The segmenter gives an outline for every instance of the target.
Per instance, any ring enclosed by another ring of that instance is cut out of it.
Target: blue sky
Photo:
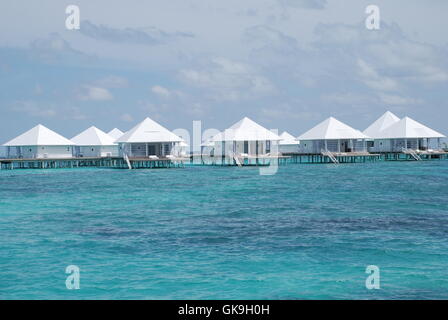
[[[40,122],[70,138],[93,124],[106,131],[116,127],[126,131],[147,115],[170,129],[182,128],[191,129],[193,120],[202,120],[204,128],[224,129],[246,115],[266,126],[299,135],[331,115],[359,129],[363,129],[388,109],[401,117],[407,115],[447,135],[448,39],[446,16],[448,2],[443,0],[417,1],[246,0],[206,1],[201,0],[139,1],[2,1],[0,8],[0,142],[5,142]],[[365,28],[365,7],[370,4],[377,4],[381,11],[381,30],[370,31]],[[65,7],[70,4],[79,5],[81,12],[81,30],[65,29]]]

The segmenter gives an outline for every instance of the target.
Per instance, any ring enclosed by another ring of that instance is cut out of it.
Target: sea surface
[[[448,299],[448,161],[396,162],[337,165],[283,165],[275,176],[260,176],[257,167],[189,167],[177,169],[129,170],[106,169],[0,170],[0,299]],[[66,268],[71,264],[80,268],[80,290],[66,289]],[[365,285],[368,265],[378,266],[380,273],[380,289],[368,290]]]

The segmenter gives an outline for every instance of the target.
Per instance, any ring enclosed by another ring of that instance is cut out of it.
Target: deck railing
[[[336,164],[339,164],[339,161],[338,160],[330,151],[322,149],[321,151],[322,155],[329,157],[332,162]]]
[[[403,148],[402,151],[403,153],[411,155],[416,161],[420,161],[422,160],[420,156],[417,154],[415,150],[411,149]]]

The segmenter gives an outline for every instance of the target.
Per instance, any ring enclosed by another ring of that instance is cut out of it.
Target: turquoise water
[[[0,171],[0,298],[5,299],[351,299],[407,299],[448,298],[448,161],[339,165],[290,165],[281,167],[275,176],[260,176],[255,168],[192,167],[181,169],[133,170],[74,169],[70,170],[20,170]],[[381,269],[381,290],[365,289],[366,266],[374,264]],[[65,268],[72,264],[79,266],[81,273],[80,290],[67,290]]]

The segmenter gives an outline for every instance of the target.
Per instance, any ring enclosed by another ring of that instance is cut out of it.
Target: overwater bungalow
[[[300,142],[299,153],[304,154],[320,154],[329,152],[336,153],[363,153],[367,152],[367,146],[366,142],[369,137],[358,130],[351,127],[332,117],[330,117],[303,134],[297,138]]]
[[[279,142],[279,152],[283,154],[292,153],[298,153],[299,149],[300,142],[292,135],[285,131],[280,135],[281,140]]]
[[[6,149],[5,154],[6,158],[11,159],[63,159],[72,158],[73,154],[73,149],[74,143],[66,138],[40,124],[3,145]]]
[[[124,133],[124,132],[117,128],[115,128],[113,129],[107,133],[110,136],[115,140],[116,140],[121,137]]]
[[[364,131],[364,133],[371,135],[374,140],[373,144],[369,147],[369,151],[374,152],[409,152],[414,151],[418,152],[423,151],[430,152],[441,149],[440,143],[440,139],[445,137],[444,135],[408,117],[398,120],[390,115],[385,114]]]
[[[206,142],[208,146],[213,145],[213,152],[214,156],[243,157],[267,157],[278,154],[278,143],[281,139],[278,135],[260,125],[247,117],[245,117],[227,129],[212,137]]]
[[[146,118],[146,119],[124,134],[115,141],[119,146],[120,156],[126,155],[130,158],[148,158],[152,159],[167,158],[175,156],[181,156],[178,153],[179,148],[178,147],[183,140],[183,139],[159,124],[150,118]]]
[[[115,142],[115,139],[96,127],[92,126],[71,139],[71,140],[75,145],[75,151],[74,153],[75,157],[89,157],[93,158],[104,157],[117,157],[119,153],[118,150],[118,146]]]
[[[363,131],[364,134],[372,138],[372,139],[376,139],[381,138],[382,131],[383,131],[387,128],[393,124],[400,121],[400,118],[396,116],[396,115],[389,111],[387,111],[379,118],[371,124],[368,128]]]
[[[371,152],[381,152],[381,150],[389,150],[390,146],[390,141],[386,139],[381,139],[383,131],[390,126],[395,123],[400,121],[400,118],[391,112],[387,110],[383,115],[371,124],[368,128],[363,131],[363,133],[371,138],[368,142],[368,150]]]

